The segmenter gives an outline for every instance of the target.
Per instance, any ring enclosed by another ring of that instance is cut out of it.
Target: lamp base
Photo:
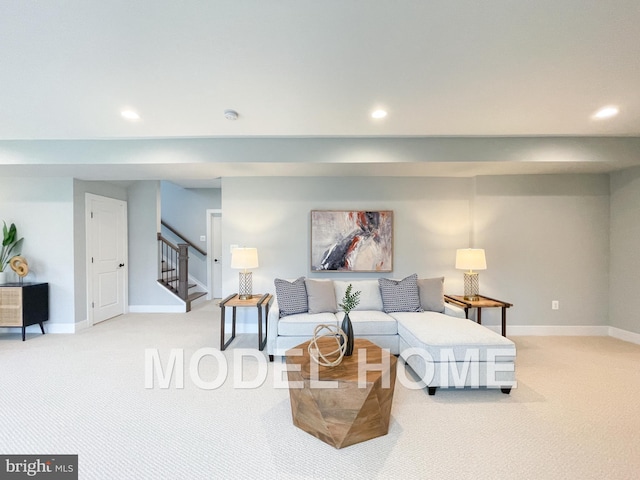
[[[479,300],[479,277],[478,273],[474,272],[464,272],[464,299],[471,301]]]
[[[247,300],[252,298],[252,272],[239,272],[239,300]]]

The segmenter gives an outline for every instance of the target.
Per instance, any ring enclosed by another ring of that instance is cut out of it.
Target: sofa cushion
[[[313,336],[315,327],[320,324],[328,324],[334,326],[338,326],[336,315],[332,313],[322,313],[316,314],[302,313],[282,317],[278,322],[278,336],[304,336],[308,339]]]
[[[441,313],[445,311],[444,292],[444,277],[437,277],[439,278],[421,279],[417,280],[421,308],[425,311],[433,311]]]
[[[352,310],[348,316],[351,320],[355,336],[370,335],[394,335],[398,333],[397,326],[397,322],[394,318],[383,312],[379,311],[360,311]],[[340,312],[336,314],[340,326],[344,317],[344,312]]]
[[[383,303],[383,308],[386,313],[397,312],[416,312],[421,311],[420,300],[417,282],[417,273],[398,281],[385,278],[378,279],[379,286]]]
[[[485,327],[471,320],[448,316],[440,313],[432,312],[398,312],[389,315],[398,320],[398,334],[412,347],[425,350],[434,362],[450,361],[451,354],[458,361],[464,361],[467,354],[476,355],[479,361],[486,361],[488,351],[492,349],[505,351],[506,356],[496,356],[496,362],[513,361],[515,353],[515,346],[512,341]]]
[[[379,287],[377,280],[366,280],[344,281],[334,280],[335,297],[338,305],[338,310],[343,311],[339,306],[343,299],[346,289],[350,283],[353,285],[352,292],[361,291],[359,305],[353,310],[374,310],[383,311],[383,305]]]
[[[308,313],[313,314],[326,312],[335,313],[337,310],[337,305],[333,283],[331,280],[322,280],[306,279],[305,282],[308,300]]]
[[[300,313],[306,313],[308,310],[308,303],[304,277],[301,277],[292,282],[281,279],[275,279],[274,282],[280,312],[280,316],[292,315]]]

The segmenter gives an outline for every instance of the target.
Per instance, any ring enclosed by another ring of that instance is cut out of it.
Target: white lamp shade
[[[487,269],[485,253],[484,249],[476,249],[469,248],[465,249],[458,249],[456,253],[456,260],[455,267],[456,269],[471,270],[482,270]]]
[[[245,269],[256,268],[259,266],[258,261],[258,254],[256,248],[246,248],[242,247],[233,249],[231,253],[231,268],[240,269]]]

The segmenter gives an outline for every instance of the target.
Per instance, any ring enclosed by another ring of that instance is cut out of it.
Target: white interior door
[[[125,313],[126,297],[127,265],[127,231],[126,202],[95,195],[87,194],[87,246],[89,273],[89,320],[93,324]]]
[[[211,259],[212,265],[212,292],[214,298],[221,298],[222,294],[222,249],[221,214],[213,214],[211,224],[212,252],[213,254]]]

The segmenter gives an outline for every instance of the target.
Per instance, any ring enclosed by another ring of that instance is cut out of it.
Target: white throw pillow
[[[383,305],[379,287],[377,280],[360,280],[344,281],[334,280],[335,297],[338,305],[338,312],[343,310],[339,305],[342,303],[346,289],[350,283],[352,286],[352,292],[361,291],[359,305],[353,310],[374,310],[383,311]]]

